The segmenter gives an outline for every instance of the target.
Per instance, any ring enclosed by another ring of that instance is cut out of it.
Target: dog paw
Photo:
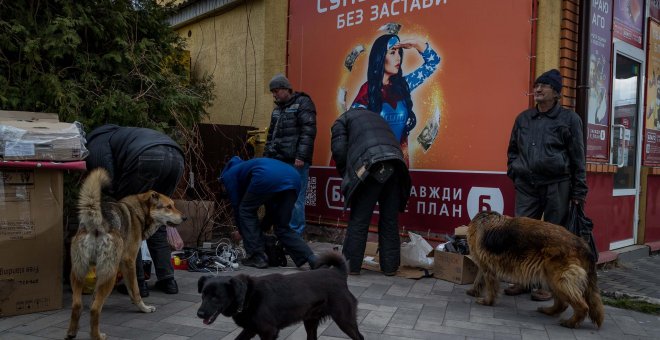
[[[144,304],[144,302],[140,301],[141,302],[137,304],[137,306],[140,311],[144,313],[151,313],[155,311],[157,307]]]
[[[480,292],[478,290],[474,289],[468,289],[466,292],[467,295],[474,297],[478,297],[480,296]]]
[[[564,327],[575,329],[580,327],[580,323],[572,320],[573,319],[569,319],[567,320],[563,319],[561,320],[560,321],[560,325]]]
[[[487,306],[491,306],[493,305],[493,301],[488,299],[482,298],[477,298],[476,301],[479,304]]]
[[[98,337],[93,337],[94,340],[105,340],[107,339],[107,335],[104,333],[100,333]]]

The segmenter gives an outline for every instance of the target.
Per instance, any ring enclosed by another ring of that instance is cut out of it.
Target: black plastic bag
[[[576,204],[571,202],[565,226],[569,231],[585,240],[589,246],[595,263],[596,261],[597,263],[599,255],[595,245],[592,231],[594,226],[592,220],[585,215],[583,205],[581,204]]]
[[[264,234],[265,248],[265,252],[268,258],[269,266],[274,267],[278,266],[283,267],[287,266],[287,261],[285,249],[275,235],[268,234]]]

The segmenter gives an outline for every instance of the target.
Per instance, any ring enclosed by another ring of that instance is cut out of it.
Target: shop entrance
[[[615,249],[634,244],[637,237],[637,231],[639,207],[639,188],[641,157],[641,141],[643,124],[641,124],[643,96],[642,86],[643,82],[644,59],[643,52],[622,43],[614,43],[614,50],[615,57],[612,102],[612,116],[610,162],[618,167],[614,177],[613,196],[634,196],[634,208],[633,219],[627,228],[610,243],[610,249]]]

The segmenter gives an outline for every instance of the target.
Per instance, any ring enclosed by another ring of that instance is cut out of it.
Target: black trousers
[[[543,217],[544,221],[563,226],[568,212],[570,196],[570,183],[568,180],[550,184],[538,186],[532,185],[524,181],[518,180],[515,183],[516,198],[515,209],[515,216],[522,217],[528,217],[536,219]]]
[[[398,229],[398,219],[401,187],[396,171],[383,184],[368,176],[364,182],[361,182],[351,198],[350,209],[350,218],[342,252],[349,262],[349,271],[354,272],[359,272],[361,267],[365,251],[369,226],[376,203],[379,203],[378,235],[379,243],[379,263],[383,272],[393,272],[399,269],[400,261],[400,239]]]

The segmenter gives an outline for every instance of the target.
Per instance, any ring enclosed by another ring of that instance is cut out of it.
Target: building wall
[[[272,98],[267,87],[269,81],[274,74],[286,71],[286,42],[288,1],[248,0],[226,9],[177,28],[177,32],[186,40],[191,54],[191,71],[194,76],[212,75],[215,85],[215,99],[209,110],[210,116],[206,123],[226,125],[236,125],[263,128],[267,127],[272,109]]]

